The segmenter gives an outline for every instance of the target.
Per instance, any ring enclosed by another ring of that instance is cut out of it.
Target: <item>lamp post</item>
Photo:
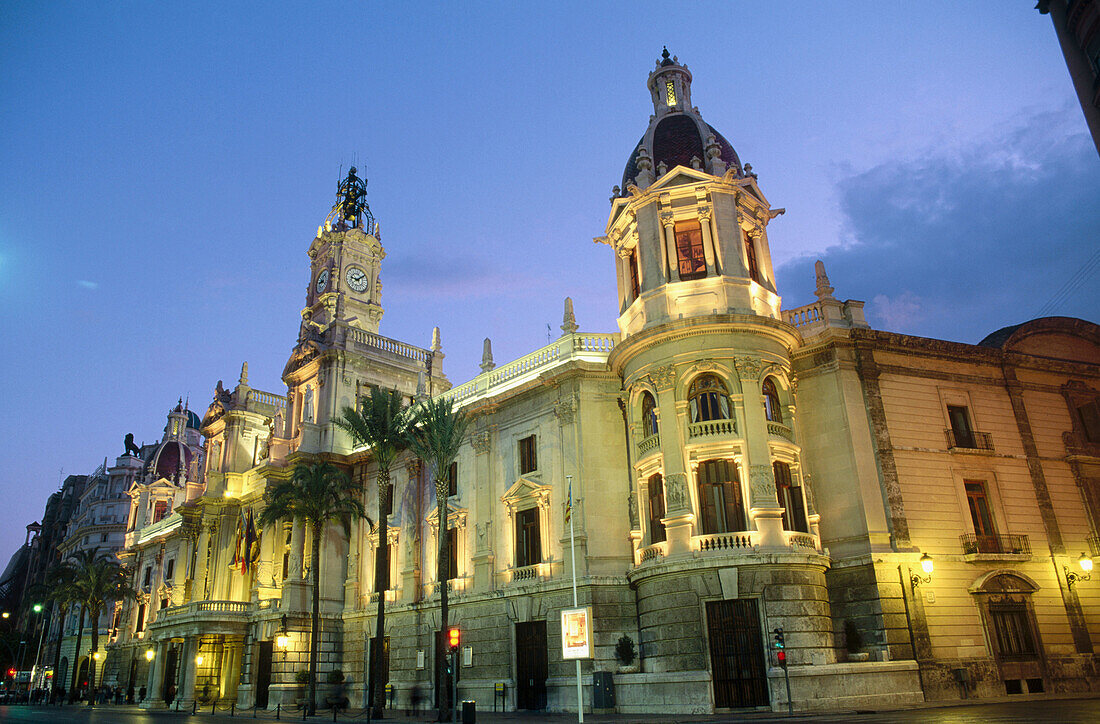
[[[34,682],[40,657],[45,627],[42,624],[42,619],[41,615],[43,608],[42,603],[36,603],[33,607],[34,613],[38,614],[38,624],[40,632],[39,640],[34,663],[31,674],[30,681],[28,685],[28,700],[34,687]]]
[[[927,553],[923,553],[919,560],[922,570],[925,574],[923,577],[916,574],[911,574],[911,583],[914,588],[922,583],[930,583],[934,567],[933,559]]]
[[[1077,562],[1082,570],[1082,574],[1069,570],[1068,566],[1063,566],[1068,588],[1072,589],[1075,584],[1080,581],[1086,581],[1091,579],[1091,573],[1093,566],[1093,560],[1083,552]]]

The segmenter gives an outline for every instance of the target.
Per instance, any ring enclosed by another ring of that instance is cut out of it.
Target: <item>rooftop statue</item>
[[[354,166],[349,169],[348,176],[339,182],[336,202],[326,221],[326,227],[341,231],[351,228],[363,228],[369,233],[373,231],[374,220],[365,199],[367,181],[357,176],[357,170]]]

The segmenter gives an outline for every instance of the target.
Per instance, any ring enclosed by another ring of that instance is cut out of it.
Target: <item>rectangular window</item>
[[[630,277],[631,291],[632,299],[636,299],[640,294],[640,283],[637,253],[637,249],[632,249],[628,258],[628,265]]]
[[[1100,443],[1100,401],[1094,401],[1077,407],[1077,412],[1082,425],[1085,437],[1088,442],[1095,443]]]
[[[147,592],[151,586],[152,566],[147,566],[145,570],[143,581],[143,587]]]
[[[989,611],[994,630],[998,650],[1002,658],[1034,658],[1037,654],[1034,639],[1027,615],[1026,605],[1021,603],[1009,602],[998,604],[991,604]]]
[[[706,266],[703,248],[701,224],[695,220],[675,222],[674,233],[676,245],[679,276],[681,280],[692,280],[706,277]]]
[[[954,441],[956,447],[972,449],[976,447],[974,434],[971,425],[967,406],[962,406],[948,405],[947,408],[949,421]]]
[[[520,440],[518,444],[519,454],[520,474],[528,473],[537,470],[537,461],[536,436],[532,435]]]
[[[457,487],[458,475],[457,466],[457,462],[452,462],[448,469],[447,479],[448,481],[448,496],[453,497],[458,495]]]
[[[174,569],[174,558],[167,561],[165,569],[165,581],[171,581],[173,577]]]
[[[746,233],[744,236],[744,241],[747,267],[750,278],[755,281],[760,282],[760,275],[755,244],[752,238]]]
[[[992,518],[991,509],[984,482],[971,480],[964,482],[968,505],[976,538],[977,549],[978,553],[1001,553],[1002,551]]]
[[[698,481],[702,534],[735,532],[746,529],[746,520],[740,485],[735,464],[728,460],[711,460],[700,463],[698,470]]]
[[[538,512],[538,508],[530,508],[516,512],[515,516],[516,538],[516,567],[524,567],[541,563],[541,543]]]
[[[165,609],[169,607],[169,599],[167,598],[162,598],[161,600],[160,607],[161,609]]]
[[[792,530],[805,533],[809,533],[802,488],[793,484],[790,466],[783,462],[774,462],[773,470],[778,502],[784,508],[783,521],[783,530]]]
[[[110,536],[106,533],[102,533],[100,539],[101,537],[100,542],[103,543],[107,543]]]
[[[450,527],[447,532],[448,568],[448,579],[454,579],[458,578],[458,544],[457,546],[458,537],[457,530]]]
[[[155,523],[163,519],[167,513],[167,501],[157,501],[154,506],[153,516],[151,522]]]
[[[650,544],[666,541],[666,532],[662,519],[665,515],[665,510],[663,484],[663,478],[661,474],[655,474],[648,479],[648,496]]]
[[[140,632],[144,630],[146,606],[145,604],[138,604],[135,632]]]

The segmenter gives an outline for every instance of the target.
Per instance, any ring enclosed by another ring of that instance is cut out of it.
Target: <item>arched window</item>
[[[631,295],[632,299],[636,299],[640,294],[640,279],[639,274],[637,249],[632,249],[629,254],[628,261],[631,289]]]
[[[762,386],[762,390],[764,397],[766,419],[772,422],[783,423],[783,416],[777,388],[772,377],[766,377]]]
[[[755,281],[760,282],[760,277],[756,249],[753,239],[745,232],[744,239],[746,258],[746,262],[750,278]]]
[[[665,525],[660,521],[665,515],[665,510],[663,484],[663,476],[658,473],[651,476],[648,480],[648,505],[650,540],[651,544],[666,541]]]
[[[706,277],[706,265],[703,248],[701,224],[696,220],[690,220],[675,223],[674,232],[677,253],[678,271],[681,280],[692,280]]]
[[[709,460],[700,463],[698,469],[698,490],[700,510],[700,529],[703,534],[737,532],[747,529],[745,511],[736,465],[731,460]]]
[[[647,391],[643,393],[641,405],[641,420],[644,437],[649,437],[657,434],[658,430],[657,426],[656,403],[652,394]]]
[[[723,419],[730,419],[730,405],[726,387],[718,377],[712,374],[704,374],[694,380],[689,389],[689,405],[691,422],[699,422]]]

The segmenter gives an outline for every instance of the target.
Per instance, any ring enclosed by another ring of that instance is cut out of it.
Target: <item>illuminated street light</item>
[[[1067,582],[1067,587],[1071,590],[1076,582],[1091,580],[1091,572],[1093,568],[1093,560],[1083,552],[1077,562],[1084,573],[1078,573],[1074,571],[1070,571],[1068,567],[1063,566]]]
[[[911,575],[911,584],[914,588],[923,583],[930,583],[934,567],[934,563],[932,558],[927,553],[923,553],[919,560],[922,571],[927,575],[921,576],[914,574]]]
[[[150,648],[145,651],[145,657],[147,661],[152,662],[155,657],[155,649]]]

